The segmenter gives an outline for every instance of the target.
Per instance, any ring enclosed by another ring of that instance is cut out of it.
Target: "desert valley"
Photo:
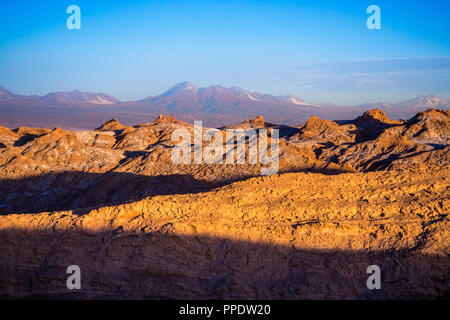
[[[261,116],[220,127],[221,132],[227,129],[279,129],[279,172],[271,176],[260,176],[260,164],[174,164],[171,159],[172,133],[180,127],[192,132],[193,124],[169,115],[156,116],[154,121],[129,125],[112,118],[95,129],[72,130],[21,126],[17,128],[0,127],[0,297],[46,298],[257,299],[362,299],[449,298],[450,290],[450,222],[448,214],[450,206],[450,111],[438,108],[418,112],[408,120],[393,120],[380,109],[364,110],[352,120],[330,121],[312,115],[301,124],[276,123]],[[82,273],[82,290],[71,291],[66,288],[66,267],[74,264],[80,266]],[[379,265],[382,271],[383,290],[368,290],[366,285],[368,265]]]

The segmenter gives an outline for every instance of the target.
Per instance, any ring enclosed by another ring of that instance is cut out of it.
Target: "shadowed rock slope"
[[[216,298],[252,299],[347,298],[448,298],[450,291],[448,277],[450,268],[449,227],[449,166],[441,169],[414,173],[382,172],[344,174],[332,176],[309,173],[292,173],[268,177],[257,177],[204,193],[158,196],[123,205],[92,208],[81,214],[76,210],[24,215],[0,216],[0,232],[2,239],[0,254],[0,296],[47,298]],[[72,264],[80,265],[82,272],[82,291],[71,292],[65,287],[66,267]],[[382,290],[372,292],[366,288],[367,267],[373,264],[379,265],[382,271]]]

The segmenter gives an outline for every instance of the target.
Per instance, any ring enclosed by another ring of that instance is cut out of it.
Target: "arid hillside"
[[[193,132],[193,125],[168,116],[159,118],[150,123],[126,126],[113,119],[95,130],[75,131],[21,127],[13,130],[0,126],[0,231],[2,238],[0,249],[0,297],[116,298],[287,299],[312,298],[450,298],[449,210],[450,206],[450,111],[430,109],[406,121],[392,121],[381,110],[370,110],[354,120],[335,122],[312,117],[302,127],[270,124],[260,117],[220,129],[223,135],[229,129],[267,129],[270,139],[274,139],[273,130],[278,128],[280,152],[279,174],[261,178],[259,164],[173,164],[170,154],[177,142],[171,139],[173,131],[180,128]],[[76,292],[68,290],[65,283],[67,265],[79,265],[83,275],[83,289]],[[368,291],[366,268],[374,263],[382,269],[383,286],[381,290]]]

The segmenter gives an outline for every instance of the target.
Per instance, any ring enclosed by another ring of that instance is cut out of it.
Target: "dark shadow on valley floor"
[[[121,228],[103,232],[64,230],[29,231],[25,230],[0,230],[0,298],[55,299],[419,299],[450,299],[450,284],[449,280],[450,260],[449,256],[428,256],[406,251],[393,251],[373,252],[301,249],[276,245],[194,235],[178,235],[174,233],[174,225],[168,224],[155,233],[127,233]],[[67,275],[66,270],[69,265],[78,265],[81,269],[81,290],[70,291],[66,286]],[[369,276],[366,272],[368,266],[376,264],[381,268],[381,290],[369,290],[365,284]]]
[[[92,173],[73,171],[66,171],[57,173],[52,173],[20,179],[0,179],[0,214],[21,213],[30,213],[54,211],[73,210],[77,213],[81,214],[89,212],[89,207],[105,205],[116,205],[140,200],[150,196],[205,192],[219,185],[195,179],[189,175],[176,174],[172,175],[148,176],[122,172]]]

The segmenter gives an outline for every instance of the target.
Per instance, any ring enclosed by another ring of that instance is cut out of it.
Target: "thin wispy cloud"
[[[385,96],[387,100],[407,98],[411,95],[426,93],[434,93],[450,98],[450,57],[427,58],[421,57],[419,58],[404,58],[360,59],[349,61],[316,64],[314,65],[293,67],[283,73],[286,81],[292,81],[305,90],[306,94],[318,95],[322,92],[334,93],[337,100],[345,93],[348,97],[347,103],[363,102],[358,98],[362,96],[367,97],[375,96],[379,99]]]

